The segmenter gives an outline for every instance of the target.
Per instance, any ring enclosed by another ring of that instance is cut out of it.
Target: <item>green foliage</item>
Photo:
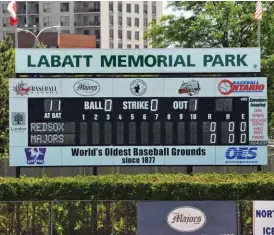
[[[15,53],[13,48],[13,44],[12,39],[8,38],[4,41],[0,41],[0,72],[1,70],[0,77],[0,159],[8,156],[8,137],[9,139],[8,128],[9,123],[8,120],[8,105],[9,101],[8,90],[8,79],[14,77],[14,67]]]
[[[91,200],[186,200],[249,200],[253,199],[270,200],[274,199],[274,174],[257,174],[232,174],[224,175],[214,174],[196,175],[192,176],[181,174],[174,175],[170,174],[140,175],[122,175],[92,176],[88,177],[80,176],[68,178],[61,177],[57,178],[23,178],[19,180],[11,178],[4,178],[0,179],[0,200],[4,201],[9,200]]]
[[[252,47],[257,46],[257,23],[254,19],[255,6],[255,2],[250,2],[244,1],[240,2],[228,1],[210,1],[202,2],[196,1],[192,2],[178,1],[174,1],[169,4],[169,7],[178,12],[190,11],[194,14],[188,18],[183,13],[179,16],[171,15],[163,16],[159,25],[153,23],[151,28],[145,36],[145,38],[149,39],[153,47],[158,48],[164,48],[172,45],[183,48],[199,48],[222,47]],[[274,48],[274,2],[263,2],[263,18],[261,22],[261,44],[263,56],[269,56],[273,54]]]
[[[20,179],[8,178],[0,178],[0,201],[22,201],[20,202],[0,202],[0,234],[14,235],[19,234],[29,234],[26,232],[31,230],[33,234],[49,235],[51,230],[56,235],[114,234],[119,235],[136,235],[137,220],[136,215],[136,200],[191,200],[238,200],[239,212],[240,235],[252,235],[252,204],[250,200],[274,200],[274,174],[256,173],[254,174],[196,174],[192,176],[183,174],[127,175],[113,175],[84,177],[80,176],[67,178],[63,177],[53,178],[24,178]],[[22,233],[16,233],[19,229]]]
[[[272,56],[267,59],[263,59],[261,62],[262,68],[262,72],[263,70],[264,74],[268,79],[268,110],[269,128],[269,134],[271,138],[274,138],[274,134],[273,130],[274,126],[274,98],[273,100],[274,94],[274,53]]]

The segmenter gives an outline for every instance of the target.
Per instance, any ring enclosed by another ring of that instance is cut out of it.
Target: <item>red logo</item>
[[[234,92],[263,92],[265,85],[260,83],[257,79],[257,81],[249,80],[251,81],[229,81],[231,80],[224,79],[219,82],[218,87],[219,92],[223,95],[229,95]]]
[[[22,83],[17,83],[19,84],[13,87],[13,91],[15,91],[17,95],[22,95],[20,96],[27,95],[28,95],[29,91],[30,93],[30,88],[27,84],[22,81],[20,82]]]

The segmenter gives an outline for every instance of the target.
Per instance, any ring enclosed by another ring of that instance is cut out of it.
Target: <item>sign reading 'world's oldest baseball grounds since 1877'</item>
[[[10,79],[10,166],[58,166],[89,165],[97,166],[114,165],[267,165],[267,80],[263,77],[186,77],[182,77],[156,78],[127,77],[113,78],[104,77],[100,78],[26,78]],[[181,54],[191,56],[183,62],[179,52],[166,49],[166,56],[178,56],[176,67],[158,67],[159,71],[175,72],[186,69],[181,63],[193,64],[191,71],[196,67],[199,71],[221,70],[228,71],[236,69],[243,71],[256,71],[259,66],[258,49],[219,49],[214,52],[207,50],[190,50],[181,50]],[[68,55],[72,50],[51,50],[43,57],[44,50],[33,50],[23,55],[24,50],[19,49],[16,53],[17,72],[38,72],[57,73],[61,71],[74,72],[79,68],[85,71],[105,71],[101,68],[93,68],[96,57],[106,55],[106,50],[77,50],[78,54],[93,55],[88,68],[83,67],[78,57],[74,57],[79,66],[71,66],[68,59],[63,59],[63,68],[57,66],[64,54]],[[130,55],[148,55],[147,50],[113,50],[112,55]],[[151,55],[156,55],[156,65],[165,65],[169,59],[160,56],[162,50],[148,50]],[[129,63],[154,63],[152,57],[148,60],[137,56]],[[140,66],[141,71],[153,72],[155,68]],[[51,57],[51,62],[47,59],[54,54],[61,58]],[[131,68],[132,72],[137,72],[137,68]],[[215,59],[209,63],[209,56]],[[122,62],[124,57],[116,57]],[[116,61],[109,58],[108,63]],[[122,71],[121,67],[113,71]],[[204,65],[212,64],[210,68]]]

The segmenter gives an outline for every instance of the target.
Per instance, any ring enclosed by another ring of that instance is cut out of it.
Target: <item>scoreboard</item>
[[[10,79],[10,166],[64,166],[81,165],[85,166],[124,165],[267,165],[267,83],[265,77],[247,78],[212,78],[77,78]]]

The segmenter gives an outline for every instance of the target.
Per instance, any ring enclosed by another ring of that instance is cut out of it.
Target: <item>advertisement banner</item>
[[[274,201],[253,201],[253,235],[265,235],[274,234]]]
[[[195,73],[234,72],[260,72],[260,48],[221,48],[173,49],[110,49],[42,49],[16,49],[16,73],[80,73],[84,74],[99,73],[115,73],[126,74],[137,73]]]
[[[224,234],[237,235],[236,201],[159,201],[145,202],[141,201],[137,203],[137,235],[179,235],[183,234],[200,235],[217,235]]]

